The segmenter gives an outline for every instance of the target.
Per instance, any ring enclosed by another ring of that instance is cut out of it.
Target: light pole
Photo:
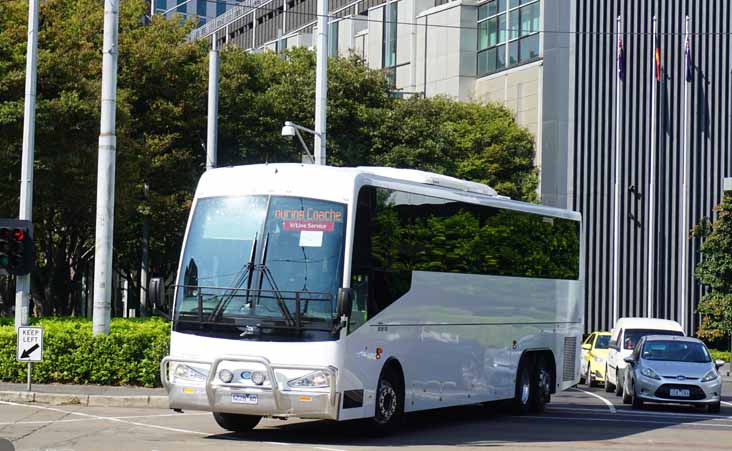
[[[36,94],[37,64],[38,22],[38,10],[39,4],[38,0],[30,0],[29,4],[27,53],[23,135],[19,215],[19,219],[32,220],[33,186],[33,167],[34,157]],[[16,280],[16,293],[15,328],[28,325],[30,312],[29,311],[30,274],[23,276],[18,276]]]
[[[317,132],[313,130],[299,125],[289,121],[286,121],[283,126],[281,132],[282,136],[297,136],[306,153],[303,156],[303,163],[312,164],[319,164],[315,159],[313,155],[310,151],[301,134],[300,131],[303,131],[312,134],[316,137],[319,136]]]

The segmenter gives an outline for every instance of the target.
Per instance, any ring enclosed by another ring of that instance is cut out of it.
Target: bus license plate
[[[671,389],[670,392],[670,396],[675,397],[686,397],[686,398],[690,397],[690,390],[688,389]]]
[[[247,404],[258,404],[258,397],[256,394],[236,393],[231,393],[231,399],[232,403]]]

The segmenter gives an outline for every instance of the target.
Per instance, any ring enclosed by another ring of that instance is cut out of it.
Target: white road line
[[[292,445],[290,443],[278,442],[263,442],[263,443],[272,445],[283,446],[288,446]]]
[[[324,447],[316,446],[311,447],[314,449],[315,449],[327,451],[347,451],[345,450],[336,448]]]
[[[89,419],[104,420],[116,422],[138,426],[175,432],[185,433],[197,435],[208,436],[213,434],[202,432],[189,430],[142,423],[120,419],[115,417],[106,417],[79,412],[72,411],[68,411],[61,409],[44,406],[17,403],[6,401],[0,401],[0,404],[21,407],[25,407],[42,410],[52,411],[67,414],[82,416]]]
[[[732,406],[732,403],[724,401],[721,401],[721,403],[728,406]]]
[[[59,423],[66,423],[86,421],[113,420],[117,419],[121,420],[130,419],[155,418],[160,417],[189,416],[208,415],[208,413],[201,413],[195,412],[197,413],[179,414],[181,413],[147,415],[125,416],[106,417],[100,416],[97,418],[85,418],[73,419],[51,420],[24,421],[8,422],[0,422],[0,425],[40,424]]]
[[[661,421],[647,420],[639,418],[629,419],[622,419],[622,417],[595,418],[583,417],[572,417],[539,415],[541,416],[512,417],[512,419],[522,419],[539,420],[543,419],[567,421],[568,420],[601,422],[618,423],[631,423],[636,425],[641,424],[656,424],[678,426],[708,427],[725,428],[732,428],[732,424],[706,423],[683,423],[667,421]]]
[[[574,390],[576,390],[592,396],[604,402],[608,407],[611,413],[616,413],[617,411],[614,405],[607,399],[595,393],[591,392],[581,389],[575,387]]]
[[[638,416],[661,416],[695,418],[700,418],[718,420],[732,420],[732,416],[713,415],[702,413],[684,413],[674,412],[652,411],[641,411],[626,409],[621,409],[619,414],[623,415]],[[601,413],[606,412],[604,409],[580,408],[575,408],[555,406],[549,407],[548,405],[546,411],[557,412],[565,411],[574,412]]]

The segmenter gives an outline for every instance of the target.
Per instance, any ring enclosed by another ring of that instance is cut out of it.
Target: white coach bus
[[[540,412],[552,394],[578,383],[583,314],[581,225],[579,213],[509,200],[485,185],[420,171],[385,168],[342,168],[294,164],[269,164],[215,169],[204,173],[197,188],[183,245],[173,302],[170,353],[161,363],[161,375],[172,408],[211,411],[220,426],[240,433],[254,428],[262,417],[344,420],[366,418],[377,433],[395,430],[406,412],[509,399],[517,413]],[[164,303],[160,279],[153,280],[152,302]]]

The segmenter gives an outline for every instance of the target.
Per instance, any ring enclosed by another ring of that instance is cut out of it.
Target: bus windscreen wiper
[[[261,293],[264,280],[266,279],[269,284],[286,323],[293,327],[301,328],[300,322],[295,320],[288,308],[280,290],[279,289],[269,269],[266,265],[267,254],[270,234],[269,231],[265,237],[260,264],[258,266],[260,273],[258,285],[258,292]]]
[[[253,241],[249,259],[245,267],[241,272],[238,279],[234,283],[230,293],[221,298],[208,318],[209,321],[213,320],[222,315],[228,305],[245,282],[247,283],[246,294],[246,303],[250,302],[249,298],[251,287],[252,275],[254,268],[254,261],[258,239],[256,233]]]

